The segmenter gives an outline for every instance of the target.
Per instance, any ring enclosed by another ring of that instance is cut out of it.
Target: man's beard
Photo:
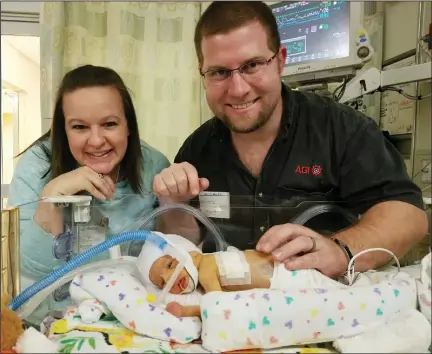
[[[266,109],[260,110],[258,117],[251,126],[245,128],[241,128],[232,123],[231,119],[228,116],[224,115],[220,118],[222,122],[226,125],[229,130],[234,133],[245,134],[254,132],[258,130],[262,127],[269,121],[272,116],[278,102],[276,102],[271,106]]]

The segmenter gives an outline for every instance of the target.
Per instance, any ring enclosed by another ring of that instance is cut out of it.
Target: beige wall
[[[2,184],[8,184],[11,182],[13,173],[14,166],[13,161],[14,152],[13,131],[13,115],[10,113],[2,113],[1,130],[2,128],[2,167],[1,165],[2,171],[1,170],[2,178]]]
[[[417,44],[417,36],[419,12],[419,2],[406,2],[386,2],[385,9],[384,50],[383,60],[387,60],[405,52],[416,48]],[[414,175],[418,173],[422,168],[422,160],[431,160],[431,131],[432,127],[431,122],[431,103],[432,99],[430,97],[418,103],[417,109],[418,121],[416,141],[416,152],[414,158]],[[425,2],[423,35],[428,32],[428,27],[431,22],[431,17],[432,9],[431,2]],[[419,84],[421,95],[426,95],[431,92],[431,81],[426,81]],[[421,188],[427,187],[430,183],[421,181],[421,173],[415,180]],[[431,196],[431,190],[430,188],[425,191],[424,195]],[[412,158],[408,163],[408,167],[412,166]],[[423,58],[428,57],[423,52]]]
[[[11,86],[20,92],[19,99],[19,151],[21,151],[35,140],[41,135],[40,93],[40,72],[39,65],[25,56],[2,38],[1,45],[1,53],[2,81]]]

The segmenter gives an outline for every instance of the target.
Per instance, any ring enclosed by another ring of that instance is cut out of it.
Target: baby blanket
[[[220,352],[253,348],[274,348],[293,345],[334,341],[339,338],[354,336],[364,332],[367,328],[386,321],[392,315],[402,310],[417,307],[417,296],[415,280],[400,273],[394,280],[382,280],[376,284],[369,284],[352,287],[295,289],[291,290],[267,290],[261,289],[228,293],[216,292],[207,294],[202,298],[201,306],[203,325],[202,333],[203,347],[211,351]],[[291,276],[296,277],[296,271]]]
[[[78,312],[82,322],[89,324],[97,322],[104,315],[113,316],[126,328],[133,332],[158,339],[180,343],[188,343],[200,337],[201,331],[201,321],[197,318],[178,318],[167,312],[163,308],[153,305],[156,296],[147,292],[133,273],[124,268],[106,268],[98,271],[79,274],[75,277],[70,287],[71,300],[78,306]]]
[[[71,306],[66,310],[62,319],[55,321],[51,324],[47,334],[49,338],[57,348],[57,352],[62,353],[165,353],[210,353],[197,342],[182,344],[155,339],[140,335],[131,331],[122,325],[123,324],[112,316],[105,316],[95,323],[89,324],[84,323],[79,316],[77,307]],[[258,351],[252,352],[256,354],[260,352],[264,354],[283,353],[337,353],[329,344],[322,348],[318,348],[315,346],[298,346]]]
[[[136,333],[127,328],[118,320],[113,316],[105,316],[96,322],[91,324],[84,323],[78,313],[78,308],[74,307],[70,307],[66,312],[64,318],[56,321],[50,326],[48,338],[58,345],[58,353],[144,353],[148,352],[161,353],[175,352],[178,350],[173,350],[171,342],[156,340]],[[187,344],[188,352],[196,352],[201,349],[200,345],[194,344]]]

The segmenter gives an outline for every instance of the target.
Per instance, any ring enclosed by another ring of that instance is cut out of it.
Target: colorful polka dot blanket
[[[188,343],[201,337],[201,321],[197,318],[178,318],[167,312],[161,307],[154,305],[155,295],[147,292],[137,277],[131,272],[123,268],[108,268],[77,275],[70,285],[70,292],[72,300],[77,306],[78,313],[82,322],[89,324],[98,322],[104,316],[114,316],[126,328],[136,333],[157,339],[179,343]]]
[[[257,290],[232,293],[210,293],[203,296],[201,303],[202,321],[203,321],[202,334],[203,347],[211,351],[220,352],[252,348],[272,348],[302,344],[326,342],[332,342],[340,338],[353,336],[363,333],[365,329],[383,322],[395,313],[417,306],[417,295],[415,279],[401,275],[388,280],[383,279],[376,284],[362,285],[352,287],[327,289],[321,288],[286,290]]]
[[[180,344],[173,341],[160,340],[141,335],[127,328],[113,316],[105,316],[95,323],[89,324],[84,323],[80,317],[76,307],[70,307],[65,312],[64,318],[58,320],[51,324],[47,336],[57,347],[57,352],[62,353],[165,353],[211,353],[203,347],[200,340],[196,340],[189,343]],[[264,350],[254,350],[249,353],[261,353],[265,354],[282,353],[337,353],[337,351],[328,344],[324,345],[296,346]],[[246,350],[241,354],[249,354]]]
[[[78,275],[74,279],[70,287],[71,296],[76,306],[74,314],[54,324],[54,329],[63,328],[52,335],[70,336],[80,329],[85,332],[104,332],[100,329],[107,324],[107,318],[115,318],[115,328],[110,337],[124,339],[141,348],[133,351],[129,349],[119,351],[138,352],[142,349],[141,342],[150,338],[168,343],[190,346],[198,340],[202,341],[201,348],[206,351],[221,352],[258,348],[268,350],[279,348],[336,341],[341,338],[353,336],[363,333],[366,329],[378,323],[383,323],[391,316],[399,311],[417,307],[417,292],[415,279],[403,273],[398,274],[377,272],[370,275],[364,274],[354,285],[337,288],[314,287],[288,290],[268,289],[234,292],[216,292],[203,295],[200,299],[202,321],[197,318],[177,318],[163,310],[163,307],[154,306],[154,295],[145,290],[138,278],[128,271],[110,268]],[[94,344],[85,339],[81,346]],[[102,339],[107,335],[98,334]]]

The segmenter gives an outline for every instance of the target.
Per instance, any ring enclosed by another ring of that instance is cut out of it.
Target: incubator
[[[188,299],[188,295],[172,294],[172,290],[189,261],[179,245],[168,240],[166,234],[177,234],[205,253],[229,253],[241,249],[254,249],[259,238],[273,226],[286,223],[305,225],[324,235],[329,235],[357,222],[360,217],[343,202],[327,200],[321,196],[266,197],[231,196],[221,193],[205,192],[188,205],[180,204],[158,206],[154,195],[128,196],[119,201],[99,201],[85,195],[42,200],[20,206],[20,262],[22,289],[8,305],[24,319],[35,318],[35,313],[48,315],[55,310],[60,311],[64,317],[55,321],[51,331],[47,330],[48,337],[66,333],[64,328],[60,330],[58,326],[72,323],[81,329],[93,322],[98,329],[111,316],[116,319],[115,326],[131,330],[141,339],[152,338],[164,342],[174,341],[178,343],[189,344],[200,337],[206,350],[217,351],[256,348],[268,349],[299,344],[310,344],[333,341],[339,337],[338,331],[353,336],[363,333],[371,316],[383,311],[378,317],[389,319],[392,313],[416,307],[415,280],[397,276],[397,268],[373,280],[357,292],[355,303],[347,297],[347,289],[357,281],[352,273],[348,285],[333,290],[327,288],[282,290],[268,289],[201,294],[196,298],[201,307],[201,319],[185,317],[180,321],[166,311],[166,303]],[[164,255],[173,255],[177,262],[170,277],[159,290],[147,286],[140,265],[140,254],[145,244],[152,244]],[[350,325],[335,319],[332,311],[322,311],[327,306],[353,308],[366,299],[373,290],[381,296],[393,294],[394,302],[377,304],[378,299],[370,299],[371,307],[380,306],[372,313],[356,316],[357,312],[342,316],[351,321]],[[50,203],[52,211],[45,221],[34,215],[39,203]],[[292,319],[309,316],[313,333],[304,328],[298,331]],[[136,197],[141,199],[142,210],[127,210],[128,205],[137,205]],[[242,311],[240,305],[253,312],[255,320],[243,320],[252,313]],[[279,318],[282,313],[291,313],[292,320]],[[290,306],[294,300],[297,305],[286,310],[279,307]],[[247,330],[256,330],[255,336],[247,336]],[[327,300],[331,291],[335,292],[327,304],[320,303]],[[145,321],[140,321],[134,317],[138,312]],[[291,337],[281,332],[292,329]],[[186,225],[178,220],[189,220]],[[52,260],[50,270],[47,260]],[[270,273],[274,269],[262,269]],[[270,322],[278,323],[275,328]],[[227,317],[231,317],[228,326]]]
[[[44,199],[20,206],[20,262],[22,290],[45,275],[93,247],[100,244],[116,235],[139,230],[166,231],[158,220],[169,215],[179,219],[190,214],[192,222],[189,227],[179,228],[171,224],[169,232],[183,236],[202,248],[204,252],[225,251],[229,246],[240,249],[253,249],[259,239],[271,226],[288,222],[304,224],[322,233],[333,232],[348,226],[357,220],[356,216],[343,207],[342,203],[324,201],[321,196],[305,198],[295,194],[288,199],[284,194],[280,197],[269,197],[261,195],[256,197],[244,196],[228,196],[224,193],[204,192],[188,205],[181,204],[156,207],[156,197],[151,194],[126,196],[120,200],[108,201],[98,201],[87,195],[67,196]],[[108,265],[111,259],[130,256],[138,257],[145,239],[132,238],[105,249],[85,260],[84,263],[106,260]],[[62,303],[70,297],[69,290],[72,281],[66,277],[56,287],[50,297],[51,303]],[[40,203],[48,204],[52,211],[42,219],[33,215]],[[128,205],[137,205],[138,197],[142,206],[141,210],[129,210]]]

